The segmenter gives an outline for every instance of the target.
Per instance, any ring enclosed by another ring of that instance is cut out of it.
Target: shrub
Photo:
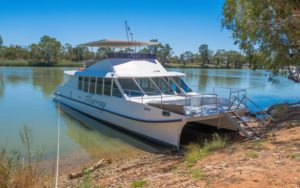
[[[271,114],[272,112],[272,117],[276,120],[281,121],[288,117],[288,114],[289,108],[288,104],[278,104],[280,105],[276,105],[272,111]]]
[[[187,146],[186,145],[185,161],[189,163],[192,163],[197,161],[201,159],[205,156],[208,155],[209,152],[225,148],[228,144],[228,140],[225,138],[223,138],[217,134],[213,134],[212,139],[213,140],[207,141],[209,140],[205,140],[203,145],[201,148],[201,145],[197,143],[192,143]]]
[[[133,188],[143,187],[146,186],[147,182],[144,180],[139,180],[131,182],[130,186]]]

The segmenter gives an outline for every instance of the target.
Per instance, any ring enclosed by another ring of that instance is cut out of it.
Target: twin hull
[[[161,109],[160,109],[143,104],[125,100],[116,97],[95,95],[71,89],[69,92],[64,92],[60,90],[54,94],[54,99],[57,101],[72,108],[90,116],[118,127],[155,141],[160,142],[163,144],[179,148],[180,137],[182,129],[186,123],[185,117],[171,112],[169,117],[163,116]]]

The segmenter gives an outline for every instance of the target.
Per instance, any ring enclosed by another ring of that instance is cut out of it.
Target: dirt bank
[[[174,152],[171,151],[159,154],[143,153],[134,158],[130,159],[114,161],[83,177],[71,180],[67,179],[67,174],[63,174],[60,178],[60,187],[78,187],[83,186],[92,187],[96,186],[101,187],[300,187],[300,115],[295,115],[284,122],[279,123],[275,123],[268,125],[268,131],[265,132],[264,138],[258,141],[250,141],[244,142],[240,140],[230,144],[221,150],[213,151],[201,159],[191,163],[186,162],[184,151]],[[73,171],[83,169],[79,167]]]

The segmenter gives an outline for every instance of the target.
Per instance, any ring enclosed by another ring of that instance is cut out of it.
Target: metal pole
[[[60,144],[60,102],[58,102],[57,109],[58,118],[57,123],[57,149],[56,164],[56,173],[55,184],[55,188],[58,188],[58,182],[59,166],[59,160]]]

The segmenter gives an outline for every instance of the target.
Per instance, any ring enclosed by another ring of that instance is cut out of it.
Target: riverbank
[[[245,66],[241,67],[228,67],[224,65],[220,65],[220,66],[212,64],[204,65],[202,65],[198,63],[189,63],[185,64],[164,64],[163,66],[166,68],[183,68],[210,69],[247,69],[250,68]],[[14,66],[33,67],[47,67],[49,66],[41,63],[34,63],[29,61],[23,60],[0,60],[0,66]],[[83,62],[79,62],[62,60],[62,61],[59,62],[53,65],[50,66],[52,67],[81,67],[83,66]]]
[[[45,64],[39,63],[34,63],[29,61],[23,60],[0,60],[0,67],[3,66],[23,67],[82,67],[83,63],[83,62],[64,61],[59,61],[59,62],[55,64],[50,66]]]
[[[249,67],[247,66],[231,67],[232,66],[226,67],[228,66],[222,65],[208,64],[204,65],[197,63],[178,64],[168,64],[170,63],[162,65],[166,68],[192,68],[201,69],[199,68],[204,69],[249,69]]]
[[[199,148],[188,146],[186,150],[181,150],[177,152],[168,151],[168,152],[156,154],[150,153],[142,153],[135,158],[120,160],[104,165],[95,171],[80,178],[73,179],[69,179],[67,173],[60,176],[60,185],[63,187],[92,187],[96,186],[105,187],[271,187],[300,187],[300,114],[297,113],[280,122],[274,122],[267,125],[263,132],[263,139],[256,141],[244,141],[244,138],[234,134],[227,143],[221,141],[217,142],[213,141]],[[72,171],[81,171],[84,167],[75,167]],[[84,166],[89,167],[94,161]],[[205,150],[203,147],[210,148]]]

